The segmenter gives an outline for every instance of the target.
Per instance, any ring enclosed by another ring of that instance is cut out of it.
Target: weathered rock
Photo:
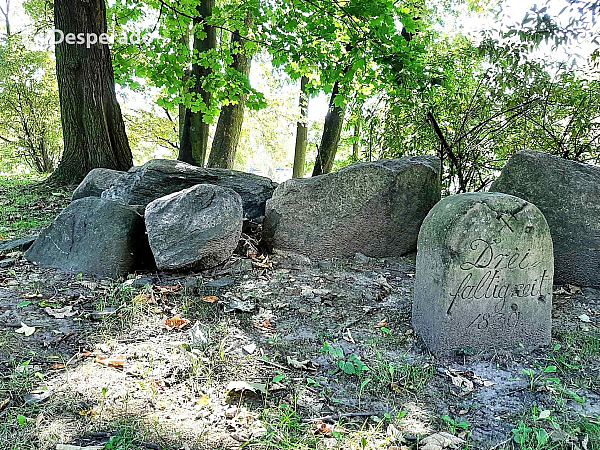
[[[348,257],[360,253],[372,257],[398,256],[415,250],[419,228],[427,213],[440,198],[440,185],[439,181],[440,161],[435,157],[420,156],[366,163],[357,163],[330,174],[311,178],[290,180],[280,185],[268,202],[263,227],[263,239],[272,248],[291,251],[317,258]]]
[[[552,241],[546,220],[537,207],[519,198],[504,194],[468,193],[446,197],[432,209],[423,223],[419,234],[412,318],[413,325],[432,352],[439,354],[449,354],[457,350],[470,348],[476,351],[518,348],[519,343],[529,347],[550,343],[553,276],[553,262]]]
[[[72,197],[72,201],[82,198],[89,197],[101,197],[102,192],[114,184],[118,184],[126,172],[118,171],[110,169],[100,168],[91,170],[88,174],[75,190]]]
[[[30,236],[32,237],[27,237],[15,239],[0,241],[0,254],[10,253],[17,251],[25,251],[29,249],[33,244],[37,238],[37,236]]]
[[[163,270],[186,269],[206,269],[214,267],[231,257],[238,244],[242,230],[243,218],[242,200],[236,192],[230,189],[206,184],[202,184],[158,199],[147,205],[145,216],[149,240],[158,268]]]
[[[543,152],[531,151],[522,151],[511,157],[499,177],[490,188],[490,192],[502,192],[520,197],[536,205],[545,216],[551,231],[554,244],[555,280],[556,284],[572,284],[580,286],[600,286],[600,167],[593,166],[563,159]]]
[[[148,244],[143,219],[143,208],[126,205],[120,202],[94,197],[87,197],[73,202],[64,209],[51,226],[44,230],[25,255],[28,261],[44,266],[55,267],[71,272],[92,274],[100,276],[117,278],[134,270],[153,267],[154,263]]]
[[[253,219],[264,215],[265,203],[272,195],[277,184],[266,178],[243,172],[225,169],[206,169],[197,167],[175,160],[156,159],[150,161],[144,165],[132,168],[121,180],[102,193],[102,198],[121,199],[129,204],[145,206],[157,199],[182,190],[201,184],[210,184],[230,188],[239,194],[242,198],[245,218]]]

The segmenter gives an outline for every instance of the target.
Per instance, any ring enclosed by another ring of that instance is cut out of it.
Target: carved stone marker
[[[504,194],[480,193],[468,193],[447,197],[436,205],[427,216],[419,232],[412,320],[414,327],[432,352],[443,355],[470,348],[475,352],[496,349],[513,350],[520,344],[529,347],[549,344],[551,336],[551,319],[553,276],[553,246],[547,222],[537,207],[519,198]]]

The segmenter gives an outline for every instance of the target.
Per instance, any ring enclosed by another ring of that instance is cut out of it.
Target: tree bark
[[[132,155],[126,134],[120,107],[116,99],[113,69],[108,45],[94,44],[88,49],[85,45],[68,44],[64,41],[56,46],[55,52],[64,147],[64,151],[60,164],[48,181],[59,183],[78,183],[94,168],[108,168],[118,170],[128,170],[133,164]],[[93,33],[99,36],[106,32],[106,9],[104,0],[55,0],[54,5],[55,27],[66,33]]]
[[[181,138],[179,156],[179,160],[202,167],[205,162],[209,136],[210,124],[203,121],[203,115],[201,111],[194,112],[189,108],[184,111],[183,128],[180,134]],[[196,29],[202,26],[206,36],[201,40],[196,33],[194,37],[194,54],[202,53],[216,48],[216,30],[214,26],[209,25],[204,22],[212,16],[212,11],[216,0],[202,0],[197,7],[198,14],[193,21]],[[193,62],[191,74],[194,81],[192,92],[196,94],[197,98],[202,101],[207,108],[211,106],[212,94],[203,88],[203,81],[211,74],[212,69]]]
[[[335,105],[335,99],[339,92],[339,81],[336,81],[334,85],[330,100],[328,112],[325,121],[321,144],[319,148],[312,176],[316,176],[328,173],[332,170],[336,154],[342,131],[345,112],[345,107]]]
[[[293,171],[293,178],[303,178],[305,171],[305,163],[308,140],[308,96],[307,89],[309,80],[307,76],[302,76],[301,83],[299,100],[300,114],[300,119],[297,123],[297,129],[294,160]]]
[[[236,154],[242,128],[244,117],[245,104],[248,98],[248,94],[244,94],[239,95],[239,99],[236,103],[232,103],[222,106],[213,141],[208,163],[208,167],[215,168],[222,168],[233,169]],[[242,36],[237,31],[232,33],[231,44],[233,55],[233,61],[230,67],[240,73],[247,82],[250,73],[252,56],[247,54],[244,48]],[[244,21],[246,27],[252,26],[252,16],[249,10]]]

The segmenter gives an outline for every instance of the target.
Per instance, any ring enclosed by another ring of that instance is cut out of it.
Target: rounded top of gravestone
[[[424,221],[419,234],[419,241],[423,240],[459,244],[476,230],[487,235],[492,235],[504,231],[510,236],[520,232],[534,233],[538,236],[550,238],[550,232],[545,217],[535,205],[515,196],[499,193],[464,193],[446,197],[436,204],[431,210]]]

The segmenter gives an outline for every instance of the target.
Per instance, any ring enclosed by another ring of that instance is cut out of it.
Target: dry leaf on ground
[[[166,294],[173,293],[179,290],[181,288],[180,284],[175,286],[153,286],[154,289],[161,293]]]
[[[216,296],[207,296],[202,298],[201,301],[209,303],[215,303],[218,299],[218,297]]]
[[[73,307],[70,305],[62,308],[54,309],[53,309],[49,307],[43,309],[47,312],[46,313],[55,318],[59,319],[63,319],[67,317],[71,317],[77,314],[77,311],[73,311]]]
[[[441,433],[436,433],[425,438],[420,441],[419,450],[440,450],[448,448],[451,449],[459,449],[463,448],[464,440],[446,432],[439,432]]]
[[[148,303],[156,303],[154,296],[146,293],[140,293],[134,297],[132,301],[135,303],[139,303],[143,304]]]
[[[23,334],[26,336],[30,336],[35,333],[36,329],[37,328],[28,326],[22,322],[21,323],[21,327],[16,330],[16,333]]]
[[[226,393],[239,392],[250,391],[255,393],[259,393],[266,394],[266,384],[241,381],[233,381],[228,384],[226,388]]]
[[[287,363],[292,367],[299,370],[316,371],[317,369],[317,365],[310,360],[300,361],[297,360],[288,356],[287,359]]]
[[[175,329],[180,330],[184,328],[188,325],[189,325],[190,321],[186,319],[181,317],[179,314],[169,319],[170,318],[165,319],[164,325],[168,330],[172,330]]]
[[[113,357],[109,357],[101,355],[97,355],[95,361],[96,362],[106,366],[116,368],[123,368],[125,360],[125,357],[122,355],[117,355]]]
[[[333,428],[329,425],[322,421],[317,421],[313,426],[314,432],[317,434],[321,434],[328,435],[332,434]]]

